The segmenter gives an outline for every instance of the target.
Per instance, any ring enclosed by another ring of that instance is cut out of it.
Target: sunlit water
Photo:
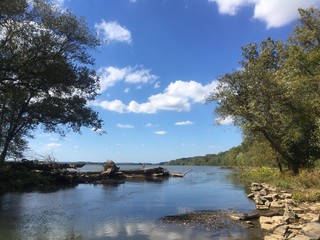
[[[163,224],[158,219],[164,216],[189,212],[195,210],[235,209],[240,212],[249,212],[254,209],[254,205],[246,196],[243,185],[228,177],[231,171],[214,167],[198,167],[182,166],[176,167],[168,166],[167,169],[172,172],[185,172],[192,169],[184,178],[172,178],[159,182],[131,181],[118,185],[103,185],[81,184],[75,187],[62,189],[52,192],[47,192],[7,193],[0,196],[0,239],[109,239],[182,239],[186,240],[203,239],[255,239],[252,230],[230,231],[215,231],[198,230],[172,224]],[[96,170],[102,166],[85,166],[84,170]]]

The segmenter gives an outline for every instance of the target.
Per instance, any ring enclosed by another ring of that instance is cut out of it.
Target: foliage
[[[23,189],[27,189],[37,187],[43,187],[45,188],[53,185],[53,179],[40,173],[32,172],[22,167],[20,168],[13,168],[12,166],[4,164],[1,164],[0,167],[0,191],[16,190]]]
[[[319,9],[310,8],[306,10],[299,10],[301,16],[300,21],[301,25],[297,26],[286,44],[268,38],[260,44],[249,44],[242,49],[243,53],[242,69],[225,75],[219,78],[219,85],[216,91],[207,100],[217,102],[216,112],[223,118],[231,116],[242,129],[247,140],[258,142],[251,144],[257,148],[261,143],[268,147],[268,152],[275,156],[275,160],[281,171],[283,163],[296,174],[303,168],[313,166],[314,162],[320,158],[320,123],[320,48],[319,44],[320,28]]]
[[[88,106],[87,102],[94,99],[99,86],[99,82],[95,72],[88,67],[93,64],[93,60],[86,49],[98,46],[98,41],[88,29],[83,18],[79,19],[67,11],[62,11],[42,0],[29,1],[25,0],[1,0],[0,5],[0,143],[1,150],[0,162],[3,162],[8,155],[20,156],[27,146],[27,139],[39,125],[46,131],[51,131],[64,135],[69,129],[79,133],[82,126],[100,129],[103,122],[94,111]]]

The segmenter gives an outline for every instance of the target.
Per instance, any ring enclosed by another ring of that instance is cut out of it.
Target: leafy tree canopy
[[[320,83],[320,48],[319,44],[320,36],[320,13],[318,9],[311,8],[306,10],[300,9],[300,25],[295,28],[287,43],[273,40],[269,38],[259,44],[249,44],[242,49],[243,53],[242,69],[225,75],[219,78],[219,85],[217,91],[208,97],[208,101],[215,101],[218,105],[215,111],[223,117],[232,116],[236,124],[242,128],[245,136],[267,142],[279,157],[277,161],[280,167],[283,162],[296,174],[303,167],[312,166],[315,161],[320,158]]]
[[[94,70],[89,68],[94,62],[87,49],[96,47],[99,43],[87,27],[85,20],[77,17],[67,11],[62,11],[51,5],[44,0],[1,0],[0,5],[0,147],[1,151],[0,162],[5,160],[6,156],[14,153],[19,155],[26,146],[26,138],[32,136],[32,132],[40,125],[46,131],[51,131],[64,135],[69,129],[79,133],[82,126],[98,129],[102,128],[102,121],[98,116],[87,104],[88,100],[93,100],[99,87],[99,80]]]

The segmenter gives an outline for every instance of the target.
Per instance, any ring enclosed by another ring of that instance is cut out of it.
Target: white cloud
[[[219,13],[224,14],[235,15],[240,7],[249,3],[253,1],[247,0],[209,0],[209,2],[214,2],[218,5]]]
[[[99,134],[103,134],[106,133],[106,130],[99,128],[100,129],[95,128],[91,128],[91,130]]]
[[[157,135],[164,135],[168,133],[165,131],[155,131],[157,132],[153,132]]]
[[[128,111],[138,113],[155,113],[161,110],[178,111],[178,112],[185,111],[190,111],[192,103],[202,103],[205,101],[205,97],[211,92],[215,91],[216,85],[217,87],[217,82],[215,81],[207,85],[203,85],[200,83],[193,81],[183,81],[179,80],[169,84],[169,86],[165,89],[163,93],[156,94],[149,97],[147,102],[139,104],[135,101],[131,101],[128,107]]]
[[[158,77],[152,74],[150,74],[150,69],[136,69],[138,70],[134,70],[130,72],[129,72],[125,78],[125,81],[129,83],[146,83],[153,80],[157,79]]]
[[[134,126],[129,124],[117,124],[117,127],[120,128],[125,128],[130,129],[134,128]]]
[[[125,88],[124,91],[124,93],[128,93],[130,90],[130,88]]]
[[[174,124],[178,126],[191,125],[195,123],[191,121],[190,121],[183,121],[179,122],[177,122]]]
[[[155,83],[154,88],[155,89],[161,88],[160,87],[160,82],[159,81]]]
[[[159,125],[156,124],[148,123],[144,126],[147,128],[157,127]]]
[[[104,67],[100,68],[97,72],[100,78],[100,88],[101,86],[100,92],[102,92],[109,88],[114,86],[117,82],[124,81],[131,84],[144,83],[152,82],[158,78],[159,77],[150,73],[151,69],[146,69],[141,66],[132,67],[130,66],[122,68],[118,68],[111,66],[107,66],[109,67]]]
[[[100,78],[100,91],[102,92],[106,90],[108,88],[113,86],[118,82],[124,79],[129,70],[128,67],[122,68],[118,68],[110,66],[107,67],[99,68],[97,72]]]
[[[132,39],[130,31],[116,22],[115,21],[111,22],[106,22],[106,21],[102,19],[101,23],[96,23],[95,26],[98,36],[102,34],[102,39],[105,41],[116,41],[130,43],[132,42]]]
[[[223,125],[232,125],[234,122],[233,118],[230,116],[228,116],[224,118],[223,117],[217,118],[215,120],[216,124]]]
[[[163,93],[156,94],[149,97],[147,102],[139,103],[134,100],[132,100],[127,106],[119,100],[115,100],[111,102],[107,101],[96,101],[90,104],[94,106],[99,106],[107,110],[114,111],[121,113],[125,112],[142,113],[156,113],[161,110],[174,111],[180,112],[183,111],[188,111],[191,109],[191,105],[195,103],[204,103],[206,95],[207,96],[216,89],[217,83],[216,81],[212,81],[210,84],[204,85],[200,83],[193,81],[183,81],[179,80],[169,84],[169,86],[165,89]]]
[[[256,0],[207,0],[210,2],[215,2],[218,6],[219,12],[222,14],[236,15],[239,10],[242,7],[250,5],[254,5],[254,11],[253,18],[260,20],[266,23],[267,28],[274,28],[281,27],[289,23],[298,18],[298,8],[307,8],[311,6],[320,6],[319,0]]]
[[[90,105],[93,106],[98,106],[106,110],[112,111],[116,112],[121,113],[125,112],[127,107],[126,106],[126,105],[121,102],[121,101],[117,99],[113,101],[96,101],[90,102]]]
[[[61,147],[62,144],[58,143],[49,143],[44,145],[44,150],[47,151],[52,151]]]

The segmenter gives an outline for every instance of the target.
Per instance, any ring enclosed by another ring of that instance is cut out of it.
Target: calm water
[[[185,172],[192,169],[184,178],[171,178],[161,182],[137,182],[131,181],[117,186],[103,185],[86,185],[82,184],[72,188],[66,188],[51,192],[6,193],[0,196],[0,239],[8,240],[13,239],[95,239],[180,239],[188,240],[201,239],[254,239],[254,232],[248,230],[230,231],[210,231],[188,228],[171,224],[164,224],[158,221],[159,217],[184,213],[195,210],[235,209],[240,212],[249,212],[254,209],[254,204],[247,199],[242,185],[232,180],[229,176],[230,170],[213,167],[196,167],[184,166],[174,167],[168,166],[167,169],[172,172]],[[96,170],[100,166],[85,166],[85,170]],[[123,170],[126,166],[120,166]]]

